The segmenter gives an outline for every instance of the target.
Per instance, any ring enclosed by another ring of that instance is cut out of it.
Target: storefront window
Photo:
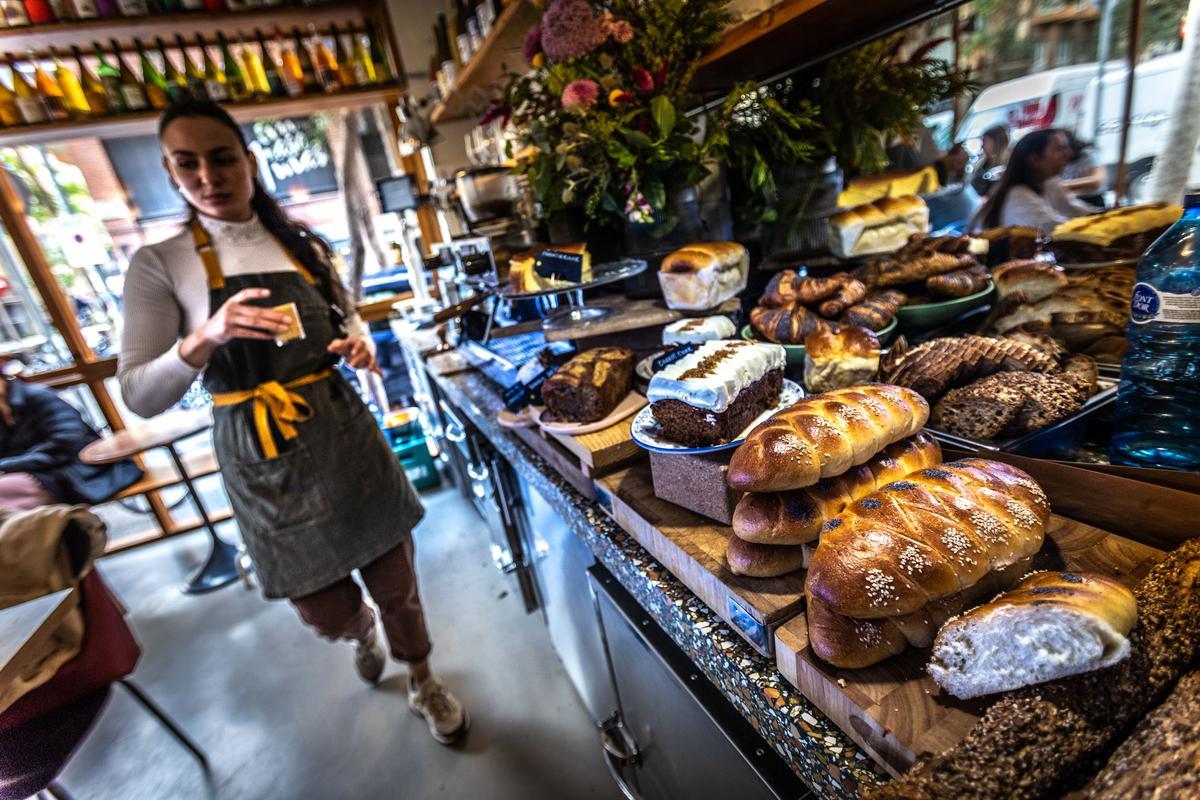
[[[46,311],[6,232],[0,230],[0,324],[0,359],[17,359],[24,364],[24,373],[33,374],[68,367],[72,362],[69,351]]]

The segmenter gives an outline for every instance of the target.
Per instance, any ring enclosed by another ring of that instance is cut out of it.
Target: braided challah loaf
[[[924,426],[929,414],[929,406],[921,396],[910,389],[880,384],[869,384],[835,390],[803,399],[794,405],[777,413],[755,428],[733,454],[727,475],[727,482],[733,489],[758,492],[797,489],[812,485],[822,478],[839,475],[850,468],[864,463],[886,446],[916,433]]]

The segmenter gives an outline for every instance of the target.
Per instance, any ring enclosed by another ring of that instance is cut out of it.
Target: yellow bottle
[[[11,70],[14,92],[19,115],[24,124],[35,124],[47,122],[46,113],[37,92],[17,67],[17,63],[11,53],[7,53],[6,58]]]
[[[68,115],[74,119],[85,119],[92,115],[90,105],[79,80],[66,64],[62,60],[55,47],[51,46],[50,51],[55,67],[54,77],[62,93],[64,104]]]
[[[331,35],[335,44],[335,59],[337,66],[338,79],[343,89],[351,89],[358,85],[352,55],[344,49],[341,35],[336,25],[331,25]]]
[[[318,83],[325,92],[330,93],[338,91],[342,88],[337,60],[326,44],[322,36],[317,31],[314,23],[310,23],[309,28],[312,35],[314,69]]]
[[[6,85],[0,80],[0,125],[7,127],[13,127],[24,123],[23,122],[17,105],[15,93]]]
[[[34,75],[36,91],[46,113],[47,118],[52,121],[66,121],[69,117],[63,92],[55,80],[44,70],[31,51],[30,60],[34,68]]]
[[[82,53],[77,45],[72,45],[72,51],[79,69],[82,89],[92,117],[102,117],[112,113],[107,92],[103,84],[96,74],[87,68]]]
[[[348,23],[348,28],[352,43],[352,52],[356,81],[359,86],[375,85],[378,81],[376,70],[370,54],[364,42],[365,35],[357,31],[352,23]]]
[[[240,32],[237,38],[240,52],[254,93],[257,99],[263,99],[271,96],[270,87],[260,55],[251,47],[246,44]]]

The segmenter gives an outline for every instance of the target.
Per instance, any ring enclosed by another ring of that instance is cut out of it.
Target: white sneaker
[[[359,675],[367,683],[373,686],[379,683],[388,658],[388,653],[384,643],[384,637],[380,629],[380,624],[377,618],[368,637],[356,643],[354,662]]]
[[[469,728],[469,718],[461,703],[454,697],[439,678],[430,678],[418,686],[414,684],[410,676],[408,684],[408,698],[409,706],[413,713],[425,719],[432,737],[441,744],[451,744]]]

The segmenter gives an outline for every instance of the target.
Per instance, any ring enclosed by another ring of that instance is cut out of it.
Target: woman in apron
[[[413,711],[426,719],[434,739],[448,744],[468,727],[466,711],[428,667],[430,648],[414,570],[411,531],[424,514],[421,502],[364,403],[335,367],[341,358],[354,369],[376,369],[370,338],[357,315],[345,318],[346,299],[324,241],[290,219],[259,183],[257,163],[235,121],[215,104],[188,100],[166,109],[158,125],[164,166],[192,213],[182,233],[141,249],[132,258],[124,289],[125,328],[118,373],[126,405],[137,414],[152,417],[178,402],[199,373],[214,402],[214,446],[234,516],[267,598],[288,598],[305,622],[326,638],[354,641],[357,672],[370,684],[378,683],[387,659],[376,617],[350,574],[357,569],[377,608],[392,656],[409,664],[408,701]]]

